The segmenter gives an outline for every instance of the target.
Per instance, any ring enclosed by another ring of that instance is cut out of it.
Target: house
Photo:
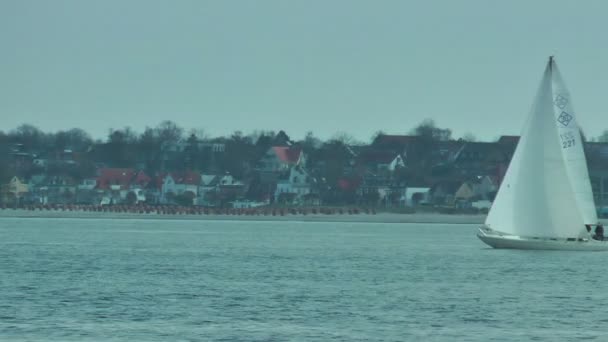
[[[274,194],[275,202],[290,202],[301,203],[305,197],[313,192],[314,180],[302,166],[296,165],[290,169],[289,174],[284,178],[279,180]]]
[[[156,198],[154,183],[151,177],[150,177],[142,171],[137,171],[131,168],[103,168],[98,171],[99,175],[96,180],[96,184],[95,189],[99,190],[104,193],[105,198],[104,202],[113,203],[120,203],[124,202],[135,203],[145,202],[147,198],[152,199]],[[91,179],[86,181],[92,183]]]
[[[129,185],[129,191],[126,198],[128,202],[136,204],[140,203],[149,202],[156,203],[158,199],[159,194],[157,190],[154,186],[154,183],[151,178],[144,172],[140,170],[135,175],[131,181]]]
[[[97,186],[97,178],[84,178],[80,183],[78,186],[78,190],[94,190]]]
[[[493,200],[498,188],[495,180],[489,176],[477,176],[467,181],[463,182],[454,195],[455,203],[469,203],[475,200]]]
[[[14,176],[5,184],[3,184],[0,192],[2,199],[2,203],[13,204],[17,204],[22,203],[23,197],[29,192],[28,185],[16,176]]]
[[[160,199],[161,203],[174,203],[177,196],[184,195],[192,197],[192,204],[194,204],[194,200],[198,195],[198,188],[201,182],[201,177],[200,173],[192,171],[187,171],[183,172],[174,172],[166,174],[162,179],[161,194]]]
[[[201,174],[201,178],[200,183],[198,189],[198,195],[196,204],[206,206],[213,206],[217,199],[218,185],[220,180],[220,176],[209,174]]]
[[[460,177],[466,178],[475,176],[481,174],[489,174],[487,173],[497,174],[502,165],[508,165],[509,161],[508,154],[497,143],[477,142],[465,142],[455,155],[452,164],[458,171]]]
[[[358,199],[362,204],[373,205],[380,203],[387,205],[398,205],[404,194],[405,188],[405,174],[395,172],[401,170],[405,170],[406,165],[404,155],[391,149],[386,149],[371,146],[358,148],[356,163],[356,173],[361,179],[360,185],[357,191]]]
[[[127,195],[130,189],[131,182],[137,172],[133,169],[129,168],[103,168],[98,170],[98,175],[96,187],[103,194],[103,198],[100,203],[114,204],[126,201]]]
[[[239,199],[243,197],[245,192],[245,184],[233,177],[230,173],[225,173],[219,180],[217,184],[217,198],[222,205],[235,200]]]
[[[433,158],[437,164],[445,164],[453,162],[456,156],[462,147],[462,146],[468,142],[461,140],[456,141],[452,140],[442,141],[436,142],[433,152],[432,150]]]
[[[290,167],[297,165],[304,164],[305,158],[303,151],[300,147],[284,146],[273,146],[263,155],[259,163],[260,165],[260,171],[270,173],[283,172],[289,170]]]
[[[444,180],[438,182],[433,185],[429,191],[429,200],[433,203],[439,205],[451,205],[453,204],[456,192],[457,192],[462,184],[462,181],[458,180]]]
[[[357,162],[358,166],[375,173],[391,173],[400,168],[404,168],[405,164],[403,156],[399,153],[388,150],[368,149],[370,150],[363,151],[358,155]]]
[[[140,170],[135,175],[131,181],[129,187],[132,188],[136,188],[143,189],[148,187],[152,181],[152,178],[147,175],[147,174]]]
[[[485,142],[465,142],[460,148],[454,157],[454,162],[458,164],[476,163],[499,162],[504,162],[507,158],[500,148],[498,144]]]
[[[43,174],[36,174],[31,176],[28,182],[28,187],[29,191],[27,196],[28,202],[36,204],[48,204],[48,198],[47,175]]]
[[[493,201],[497,191],[498,191],[498,183],[496,177],[486,175],[484,176],[479,176],[475,177],[472,181],[475,185],[475,195],[482,199],[489,200]]]
[[[77,197],[78,181],[74,178],[68,175],[56,175],[54,176],[50,176],[46,178],[45,183],[46,192],[48,203],[53,204],[69,204],[77,202]]]
[[[224,205],[231,201],[233,201],[244,197],[246,187],[244,183],[238,180],[229,173],[222,175],[202,174],[198,188],[198,196],[196,200],[196,204],[206,206]]]
[[[83,204],[88,204],[95,205],[99,204],[103,196],[104,192],[103,190],[97,189],[97,178],[83,178],[77,186],[76,195],[76,203]]]
[[[458,202],[459,201],[470,201],[475,195],[475,191],[474,186],[475,185],[470,182],[463,182],[455,193],[454,196],[454,200]]]
[[[358,200],[361,204],[368,205],[374,205],[381,204],[387,206],[398,206],[403,204],[406,188],[406,182],[400,179],[382,176],[372,173],[368,171],[361,179],[361,182],[356,185],[358,185],[357,192]]]
[[[136,170],[129,168],[103,168],[98,171],[99,175],[97,179],[97,188],[103,190],[111,190],[113,191],[128,190],[130,186],[132,181],[136,174]]]

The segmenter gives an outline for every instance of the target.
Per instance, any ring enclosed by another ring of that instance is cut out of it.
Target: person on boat
[[[598,224],[595,229],[595,234],[592,238],[599,241],[603,241],[604,239],[604,232],[603,225],[599,224]]]
[[[588,233],[591,233],[591,225],[589,224],[585,224],[586,229]]]

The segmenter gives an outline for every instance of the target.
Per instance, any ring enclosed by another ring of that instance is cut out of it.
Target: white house
[[[201,180],[198,189],[197,205],[201,205],[206,206],[211,205],[215,197],[214,197],[217,192],[217,187],[220,177],[216,175],[208,174],[201,174]]]
[[[218,184],[219,186],[226,185],[243,185],[243,183],[239,181],[230,174],[228,173],[220,177]]]
[[[405,167],[405,164],[403,158],[399,153],[392,161],[388,164],[387,169],[392,172],[396,170],[397,168],[401,168]]]
[[[198,196],[198,190],[201,180],[201,176],[196,172],[187,171],[182,173],[168,173],[163,179],[161,190],[161,203],[168,203],[172,202],[173,197],[187,192],[191,192],[195,198]]]
[[[300,199],[304,196],[311,193],[313,184],[313,178],[305,171],[303,167],[299,166],[295,166],[290,169],[288,178],[284,179],[278,181],[274,196],[276,201],[278,201],[281,194],[293,194],[296,200]]]

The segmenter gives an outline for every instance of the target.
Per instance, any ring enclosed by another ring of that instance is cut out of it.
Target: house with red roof
[[[120,203],[127,200],[127,196],[131,191],[135,196],[135,203],[147,201],[144,191],[151,183],[152,179],[142,171],[137,171],[131,168],[103,168],[98,170],[99,177],[98,175],[96,182],[96,189],[106,193],[104,203]]]
[[[97,189],[104,190],[112,190],[116,191],[129,189],[132,181],[136,174],[136,170],[129,168],[103,168],[98,171],[99,175],[97,179]]]
[[[131,183],[131,187],[145,188],[149,187],[150,184],[151,186],[152,178],[147,175],[147,174],[140,170],[137,173],[133,179]]]
[[[263,172],[280,172],[287,171],[290,167],[303,164],[305,161],[304,153],[300,147],[288,146],[273,146],[263,156],[260,161],[260,170]]]

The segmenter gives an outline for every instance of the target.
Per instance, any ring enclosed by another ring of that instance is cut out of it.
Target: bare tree
[[[162,144],[163,143],[168,142],[175,143],[181,140],[183,137],[184,130],[180,127],[174,122],[169,120],[167,120],[160,123],[156,128],[156,132]]]
[[[23,124],[18,127],[9,133],[9,138],[15,142],[21,143],[30,146],[42,146],[48,143],[47,135],[38,128],[30,124]]]
[[[348,133],[341,131],[336,133],[335,133],[330,140],[339,142],[345,145],[362,145],[364,144],[355,138],[355,137]]]
[[[430,119],[426,119],[412,130],[412,134],[419,136],[426,140],[437,141],[447,141],[451,139],[452,131],[447,128],[443,129],[436,127],[434,120]]]

